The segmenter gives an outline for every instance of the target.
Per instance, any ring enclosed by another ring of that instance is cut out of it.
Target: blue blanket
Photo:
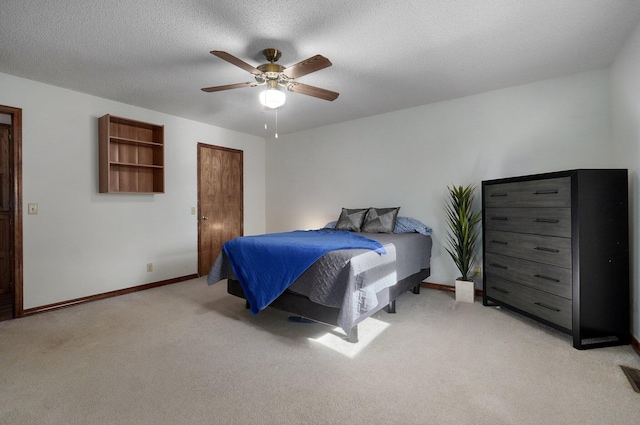
[[[320,257],[333,250],[350,249],[370,249],[382,254],[387,253],[379,242],[347,231],[337,230],[313,230],[309,231],[297,231],[235,238],[223,244],[222,248],[228,259],[249,303],[252,313],[256,314],[267,306],[281,294]]]

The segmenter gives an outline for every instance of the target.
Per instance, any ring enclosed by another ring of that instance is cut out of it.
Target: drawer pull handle
[[[548,219],[542,218],[538,218],[533,221],[540,223],[550,223],[555,224],[559,223],[559,220],[555,219]]]
[[[535,302],[534,304],[549,310],[556,312],[560,312],[561,310],[551,306],[549,306],[543,303],[539,302]]]
[[[495,217],[491,217],[491,220],[506,221],[508,220],[508,217],[496,216]]]
[[[491,192],[490,197],[506,197],[508,196],[507,193],[492,193]]]
[[[491,266],[498,268],[505,269],[505,270],[509,268],[508,267],[500,264],[494,263],[490,263]]]
[[[503,289],[498,287],[492,286],[491,288],[497,291],[505,294],[509,294],[509,291]]]
[[[504,245],[508,245],[508,242],[504,241],[496,240],[491,240],[490,242],[492,243]]]
[[[539,195],[554,194],[558,194],[559,191],[556,189],[550,189],[548,190],[539,190],[534,192],[534,195]]]
[[[542,251],[547,252],[553,253],[557,253],[560,251],[557,249],[555,249],[543,247],[535,247],[534,250]]]
[[[550,277],[538,274],[535,274],[534,277],[541,279],[558,283],[560,280]]]

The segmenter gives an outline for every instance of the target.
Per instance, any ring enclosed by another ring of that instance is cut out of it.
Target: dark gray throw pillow
[[[342,208],[342,211],[336,224],[335,229],[342,230],[347,230],[356,232],[360,232],[363,221],[368,210],[367,208],[361,209],[350,209]]]
[[[374,233],[393,233],[400,207],[384,208],[372,208],[374,207],[368,209],[363,223],[361,227],[361,232]]]

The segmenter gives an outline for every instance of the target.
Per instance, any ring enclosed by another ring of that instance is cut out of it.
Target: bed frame
[[[318,322],[333,326],[337,326],[337,322],[340,309],[335,307],[329,307],[313,302],[307,297],[288,290],[287,290],[268,306]],[[357,323],[374,314],[381,309],[386,307],[389,313],[395,313],[395,299],[406,291],[411,290],[415,294],[419,294],[422,281],[430,275],[430,269],[428,268],[399,281],[395,285],[385,289],[377,293],[379,302],[376,307],[360,317],[348,336],[347,340],[355,344],[358,340]],[[246,300],[244,293],[241,286],[237,280],[232,279],[228,279],[227,286],[228,293],[237,296]],[[249,309],[248,300],[245,306]]]

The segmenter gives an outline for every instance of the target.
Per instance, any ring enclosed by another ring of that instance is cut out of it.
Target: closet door
[[[236,237],[243,235],[243,151],[203,144],[198,144],[198,272],[200,276],[207,274],[220,251],[223,243]]]

